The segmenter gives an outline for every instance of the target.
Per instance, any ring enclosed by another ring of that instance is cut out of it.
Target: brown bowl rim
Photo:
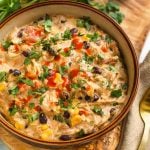
[[[54,0],[56,1],[50,1],[38,3],[35,4],[19,10],[12,14],[2,22],[0,24],[0,29],[8,22],[18,15],[19,15],[22,13],[32,9],[33,8],[41,7],[42,6],[53,5],[57,4],[58,5],[62,5],[75,6],[90,10],[93,13],[100,15],[106,19],[114,25],[122,35],[126,41],[127,42],[132,54],[132,56],[134,63],[135,68],[134,73],[135,71],[134,84],[131,94],[125,106],[119,115],[110,123],[101,131],[91,134],[82,138],[77,139],[68,141],[53,142],[47,141],[43,141],[39,139],[33,138],[21,133],[16,130],[7,122],[0,118],[0,122],[3,126],[6,129],[15,135],[16,135],[20,138],[26,140],[27,142],[31,142],[44,146],[61,147],[72,146],[77,144],[81,144],[89,142],[105,134],[111,130],[116,126],[117,126],[119,122],[121,122],[128,112],[134,100],[137,90],[138,86],[139,72],[138,62],[134,47],[133,46],[130,40],[126,34],[123,30],[118,23],[117,23],[111,18],[102,12],[91,7],[86,4],[68,1]]]

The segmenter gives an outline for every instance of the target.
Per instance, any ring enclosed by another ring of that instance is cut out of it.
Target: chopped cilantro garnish
[[[124,90],[127,90],[128,86],[127,82],[126,84],[125,82],[122,86],[123,91]]]
[[[63,35],[62,36],[63,40],[67,40],[71,39],[71,33],[69,29],[66,29]]]
[[[93,106],[95,107],[91,110],[98,115],[102,116],[104,114],[101,107],[99,106]]]
[[[90,41],[95,42],[99,39],[100,35],[98,33],[94,32],[94,34],[89,34],[85,35],[89,38],[90,38]]]
[[[21,82],[26,84],[30,86],[33,86],[33,81],[27,78],[21,77],[19,77],[18,82]]]
[[[40,105],[42,105],[44,100],[45,96],[41,96],[43,97],[40,97],[39,102]]]
[[[81,138],[85,136],[85,132],[84,129],[81,129],[80,131],[76,133],[77,138]]]
[[[77,89],[81,87],[80,84],[76,83],[72,83],[71,86],[71,88]]]
[[[49,16],[49,15],[46,14],[45,17],[44,23],[43,23],[45,31],[50,32],[51,27],[52,25],[52,21]]]
[[[119,90],[115,90],[111,91],[111,97],[116,98],[114,97],[119,98],[121,95],[122,97],[122,93],[121,89],[117,89]]]
[[[9,94],[14,95],[14,96],[18,94],[19,93],[19,89],[18,86],[14,86],[9,89]]]
[[[39,117],[39,113],[36,113],[34,114],[31,115],[30,113],[27,117],[29,122],[32,122],[38,119]]]
[[[63,116],[60,114],[56,114],[58,115],[54,115],[53,120],[59,121],[60,122],[64,122],[65,121]]]
[[[85,61],[89,64],[92,64],[94,60],[94,57],[93,56],[89,56],[86,54],[84,54],[83,59]]]
[[[27,65],[31,63],[31,59],[36,59],[37,60],[42,56],[41,52],[33,51],[32,50],[29,54],[29,56],[25,58],[24,63],[26,65]]]
[[[0,72],[0,82],[5,81],[6,81],[7,77],[7,75],[5,71],[1,71],[3,72]]]
[[[91,21],[89,17],[82,17],[84,18],[77,19],[77,27],[83,27],[87,29],[88,30],[90,30],[91,26]]]
[[[106,57],[102,54],[100,52],[98,55],[98,59],[101,60],[102,60]]]
[[[45,79],[49,76],[50,72],[49,74],[49,68],[47,66],[43,66],[43,72],[39,77],[40,80],[44,81],[44,79]]]
[[[35,107],[35,103],[29,103],[29,108],[31,109]]]
[[[13,106],[9,108],[9,112],[11,116],[15,115],[18,111],[18,109],[16,105]]]
[[[53,44],[57,44],[56,43],[59,39],[59,34],[57,34],[53,37],[50,37],[50,42],[52,42]]]
[[[108,44],[109,43],[113,42],[113,39],[108,35],[105,36],[105,40]]]
[[[110,65],[109,64],[108,70],[114,72],[116,72],[116,68],[114,66]]]
[[[2,42],[2,45],[5,50],[9,50],[8,49],[13,43],[11,41],[5,40],[7,41]]]
[[[29,58],[25,58],[24,63],[24,65],[29,65],[31,63],[31,59]]]
[[[41,95],[45,93],[48,89],[47,87],[41,87],[41,88],[33,90],[34,91],[29,91],[29,93],[27,94],[32,95]]]
[[[68,68],[68,66],[59,66],[59,72],[62,76],[63,75],[67,72]]]

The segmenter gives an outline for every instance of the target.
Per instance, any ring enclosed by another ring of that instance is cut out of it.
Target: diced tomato
[[[35,43],[37,41],[33,38],[30,37],[25,39],[25,43],[28,45],[31,45]]]
[[[54,83],[56,77],[56,73],[55,73],[49,77],[48,76],[48,80],[47,85],[53,87],[57,86],[56,85],[55,81]]]
[[[104,52],[108,52],[108,49],[106,47],[102,47],[101,50]]]
[[[39,112],[42,110],[40,106],[38,104],[37,107],[36,105],[34,109]]]
[[[1,44],[0,45],[0,51],[5,51],[5,50]]]
[[[25,75],[27,77],[31,79],[35,79],[37,76],[37,74],[35,73],[30,72],[26,72]]]
[[[72,42],[74,45],[76,50],[81,50],[83,46],[83,42],[80,42],[78,38],[74,38],[72,41]]]
[[[67,47],[65,49],[64,47],[64,52],[68,53],[67,52],[71,49],[68,47]]]
[[[62,85],[64,88],[65,86],[67,90],[70,91],[71,90],[70,86],[70,82],[68,78],[64,77],[63,76],[63,81],[64,81]]]
[[[17,44],[14,45],[15,52],[18,52],[19,50],[19,45]]]
[[[88,91],[92,88],[88,85],[87,87],[86,87],[87,92]]]
[[[92,55],[92,50],[90,49],[86,49],[85,51],[87,55]]]
[[[82,72],[81,75],[83,77],[87,77],[89,75],[85,72]]]
[[[20,92],[25,92],[27,90],[28,86],[26,84],[22,83],[18,83],[18,87]]]
[[[24,98],[20,100],[23,101],[25,104],[29,102],[32,98],[32,96],[28,96],[27,98]]]
[[[79,69],[75,69],[71,70],[70,74],[71,78],[73,78],[77,76],[79,72]]]
[[[54,59],[55,61],[59,61],[61,58],[61,56],[60,55],[56,55]]]
[[[45,61],[41,63],[44,64],[42,65],[49,66],[51,62],[49,61]]]
[[[79,115],[85,115],[85,116],[89,115],[89,112],[86,110],[80,110],[79,113]]]
[[[36,88],[40,88],[41,87],[41,83],[38,81],[36,81],[34,87]]]
[[[56,93],[57,97],[60,97],[61,91],[60,89],[56,89]]]
[[[35,36],[39,36],[39,38],[42,34],[43,30],[41,28],[37,28],[34,30]]]

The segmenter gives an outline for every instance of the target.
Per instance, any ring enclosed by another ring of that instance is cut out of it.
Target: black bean
[[[61,140],[66,141],[71,140],[71,137],[68,135],[62,135],[58,138]]]
[[[13,75],[15,76],[19,76],[21,73],[19,70],[15,69],[13,71]]]
[[[102,73],[101,69],[97,67],[93,67],[92,70],[93,73],[97,74],[101,74]]]
[[[85,49],[89,49],[90,47],[90,43],[89,43],[86,41],[84,41],[83,44],[83,48]]]
[[[80,96],[79,95],[78,99],[82,100],[82,97]]]
[[[97,101],[99,99],[99,95],[95,93],[94,94],[94,101]]]
[[[55,56],[57,55],[55,50],[50,47],[48,50],[47,50],[50,55]]]
[[[91,101],[91,97],[87,95],[85,97],[86,102],[87,101]]]
[[[78,29],[76,28],[72,28],[70,31],[72,35],[73,35],[78,32]]]
[[[116,109],[115,108],[111,108],[110,111],[110,115],[112,116],[116,115],[115,114]]]
[[[29,56],[29,52],[25,51],[22,52],[23,56],[28,57]]]
[[[23,34],[20,30],[17,34],[17,37],[21,38],[23,35]]]
[[[69,93],[67,92],[62,92],[61,97],[61,98],[65,100],[69,99]]]
[[[68,20],[61,20],[61,23],[64,23]]]
[[[45,114],[44,113],[40,113],[39,118],[40,123],[42,124],[46,124],[47,122],[47,118]]]
[[[70,113],[68,111],[64,111],[64,115],[63,113],[64,118],[69,119],[70,117]]]
[[[9,73],[13,73],[13,69],[11,69],[10,68]]]

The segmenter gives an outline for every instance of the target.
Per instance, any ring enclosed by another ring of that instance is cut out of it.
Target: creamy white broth
[[[99,128],[103,128],[105,124],[109,123],[120,111],[126,102],[127,80],[127,74],[116,42],[108,35],[90,21],[90,18],[85,17],[81,18],[75,18],[71,16],[64,16],[60,15],[54,16],[45,15],[45,16],[35,21],[30,24],[13,30],[0,45],[0,101],[0,111],[18,131],[32,137],[48,141],[69,140],[82,137],[97,131]]]

